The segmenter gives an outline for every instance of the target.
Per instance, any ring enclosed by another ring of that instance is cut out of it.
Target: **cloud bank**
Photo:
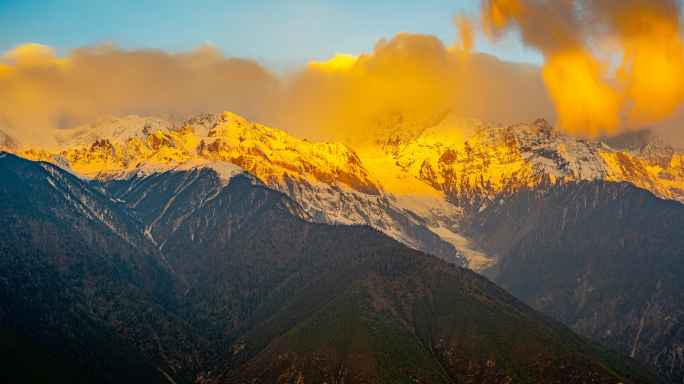
[[[109,44],[73,50],[63,59],[55,57],[53,48],[34,44],[24,44],[0,57],[0,113],[18,136],[52,136],[54,129],[72,128],[104,115],[144,114],[162,110],[182,115],[229,110],[256,122],[287,130],[296,135],[324,140],[338,139],[362,127],[364,122],[390,113],[400,113],[421,118],[440,113],[449,107],[461,116],[495,120],[505,123],[527,121],[537,116],[554,114],[538,69],[524,64],[503,62],[492,56],[474,52],[464,61],[464,50],[445,46],[436,36],[401,33],[388,40],[379,40],[372,52],[357,56],[339,55],[326,62],[312,62],[287,75],[277,76],[258,61],[228,57],[209,44],[179,55],[153,50],[126,51]]]
[[[566,131],[594,136],[658,122],[672,115],[679,106],[684,96],[684,50],[682,42],[681,5],[678,0],[548,0],[544,1],[522,0],[483,0],[481,17],[483,29],[491,40],[497,40],[518,33],[525,45],[541,52],[545,60],[542,70],[542,76],[556,107],[561,126]]]

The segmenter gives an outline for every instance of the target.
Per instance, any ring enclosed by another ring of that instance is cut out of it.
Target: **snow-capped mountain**
[[[666,153],[654,160],[654,156],[646,156],[648,150],[659,143],[656,137],[636,156],[615,150],[601,142],[569,137],[555,132],[542,118],[529,123],[503,127],[491,122],[481,124],[448,116],[439,124],[423,132],[417,139],[404,143],[397,143],[387,151],[403,171],[444,192],[451,203],[465,209],[478,210],[501,197],[522,189],[531,188],[545,181],[555,182],[558,178],[573,180],[594,180],[627,181],[651,191],[661,198],[684,200],[682,189],[670,182],[679,178],[681,170],[681,157],[675,152]],[[658,162],[666,164],[661,169],[654,165]]]
[[[271,188],[285,193],[299,202],[309,215],[319,222],[329,224],[354,224],[371,225],[412,247],[435,254],[445,259],[462,265],[466,260],[459,254],[454,246],[429,229],[422,217],[404,209],[393,195],[384,190],[363,165],[356,153],[344,143],[315,143],[297,139],[282,131],[251,123],[239,116],[227,112],[221,115],[201,114],[189,119],[179,127],[153,117],[128,116],[122,119],[108,116],[58,136],[57,141],[61,148],[53,151],[26,149],[14,145],[13,152],[31,160],[52,162],[84,178],[102,180],[121,179],[189,168],[203,162],[232,163],[250,172]],[[455,211],[453,207],[442,199],[431,203]]]
[[[435,254],[446,260],[481,270],[496,262],[496,256],[486,254],[460,232],[459,226],[463,219],[520,190],[531,189],[543,183],[578,180],[628,181],[663,198],[684,201],[682,154],[652,135],[641,139],[628,149],[616,150],[601,142],[568,137],[555,131],[542,119],[506,127],[490,122],[458,118],[449,112],[429,121],[407,121],[400,116],[376,121],[376,135],[364,138],[369,145],[359,146],[360,152],[341,142],[314,143],[295,138],[284,131],[252,123],[230,112],[219,114],[201,114],[185,120],[171,114],[142,117],[132,115],[125,118],[106,116],[87,125],[63,132],[55,138],[59,146],[52,150],[26,148],[6,134],[0,135],[0,147],[31,160],[51,162],[81,177],[101,180],[124,179],[197,166],[211,162],[231,163],[249,172],[270,188],[283,192],[300,204],[309,216],[320,223],[371,225],[412,247]]]

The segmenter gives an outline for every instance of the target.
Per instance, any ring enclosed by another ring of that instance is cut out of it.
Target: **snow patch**
[[[460,221],[463,215],[463,209],[455,206],[448,202],[442,196],[426,195],[415,193],[408,194],[395,194],[394,198],[398,206],[415,214],[425,220],[427,224],[436,227],[443,225],[444,220],[448,220],[455,224]]]
[[[215,162],[205,165],[199,165],[194,168],[199,168],[203,167],[210,168],[218,173],[219,176],[222,181],[223,186],[227,185],[231,178],[241,174],[248,173],[244,169],[234,164],[226,162]]]
[[[479,272],[495,263],[497,259],[493,258],[482,252],[472,249],[473,246],[471,241],[459,234],[455,233],[449,229],[441,226],[439,227],[428,227],[431,231],[441,237],[445,241],[452,244],[461,255],[465,257],[468,261],[467,267],[477,272]]]
[[[231,178],[246,171],[240,167],[234,164],[220,161],[215,162],[202,158],[192,158],[179,164],[166,165],[162,164],[151,164],[143,162],[136,168],[130,171],[124,172],[114,179],[126,180],[135,177],[144,178],[154,174],[169,172],[191,171],[196,169],[207,168],[214,170],[222,181],[223,186],[227,185]]]

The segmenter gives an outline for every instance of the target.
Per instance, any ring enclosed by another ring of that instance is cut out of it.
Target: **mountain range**
[[[294,138],[286,132],[252,123],[227,111],[221,115],[201,114],[187,119],[180,125],[154,117],[129,116],[123,119],[107,116],[81,127],[55,135],[55,148],[37,149],[23,145],[6,134],[0,135],[0,148],[31,160],[48,161],[84,178],[101,180],[124,179],[135,173],[159,172],[197,161],[223,161],[238,165],[264,182],[268,187],[285,193],[300,204],[316,222],[332,224],[367,224],[414,248],[429,252],[445,260],[479,271],[495,263],[498,256],[481,252],[476,243],[462,235],[460,227],[465,217],[503,198],[519,191],[532,189],[548,180],[590,180],[627,181],[664,199],[684,200],[682,153],[654,136],[627,143],[627,148],[613,149],[604,143],[568,137],[553,131],[544,120],[504,127],[496,123],[458,118],[449,112],[432,120],[423,122],[407,121],[400,116],[375,122],[374,135],[365,139],[359,154],[350,146],[339,142],[314,143]],[[177,123],[183,120],[168,114],[167,119]]]
[[[33,148],[0,131],[3,201],[3,302],[13,304],[0,313],[0,324],[97,382],[165,381],[182,382],[443,382],[584,382],[589,377],[602,382],[659,382],[649,368],[671,383],[684,380],[683,294],[681,276],[682,154],[649,132],[624,138],[595,141],[569,137],[553,130],[544,120],[504,127],[496,123],[458,118],[449,112],[428,121],[412,121],[399,115],[374,122],[367,136],[358,141],[313,143],[227,112],[189,117],[105,117],[56,136],[54,148]],[[539,310],[615,351],[578,336]],[[517,300],[484,277],[488,277],[531,307]],[[131,366],[127,377],[115,367]]]

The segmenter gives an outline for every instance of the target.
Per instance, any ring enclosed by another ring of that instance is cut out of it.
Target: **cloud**
[[[459,80],[453,68],[460,64],[435,36],[400,33],[388,41],[382,40],[375,45],[373,52],[353,58],[349,56],[337,56],[327,62],[311,62],[293,77],[283,103],[276,110],[275,121],[281,121],[287,126],[293,127],[298,123],[307,125],[309,130],[324,127],[337,129],[337,134],[377,117],[393,113],[402,113],[414,116],[428,116],[448,108],[450,100]]]
[[[256,122],[287,130],[298,136],[321,140],[343,140],[364,127],[366,122],[388,114],[400,113],[420,119],[432,116],[450,108],[460,115],[509,123],[528,121],[540,115],[549,116],[553,111],[538,68],[528,65],[506,62],[485,54],[473,52],[463,61],[464,50],[445,46],[436,36],[400,33],[388,40],[381,39],[371,52],[358,55],[337,55],[327,62],[312,62],[285,76],[278,76],[256,61],[227,57],[209,43],[186,53],[176,54],[155,50],[122,50],[110,44],[76,49],[62,59],[56,57],[52,48],[35,44],[24,44],[4,54],[0,60],[0,109],[21,131],[17,135],[33,142],[36,138],[51,139],[56,128],[72,128],[108,114],[123,116],[134,113],[143,114],[164,110],[182,115],[229,110]]]
[[[684,97],[684,52],[681,33],[680,4],[677,0],[604,0],[600,1],[580,0],[483,0],[481,18],[483,29],[491,40],[501,40],[518,33],[524,44],[541,52],[545,59],[542,71],[543,80],[555,104],[562,128],[568,132],[594,136],[663,121],[674,113]]]
[[[311,62],[289,78],[281,96],[282,100],[265,112],[264,121],[273,126],[286,128],[293,134],[318,140],[345,140],[362,135],[368,136],[369,122],[393,114],[400,114],[419,121],[427,119],[450,109],[460,116],[510,123],[529,121],[538,116],[546,116],[554,120],[555,113],[542,80],[539,68],[529,65],[502,61],[493,56],[472,51],[472,35],[465,37],[465,47],[447,47],[435,36],[402,32],[388,40],[382,39],[377,42],[372,52],[358,55],[337,55],[326,62]],[[463,28],[468,28],[466,22],[462,21]]]
[[[163,109],[176,111],[183,114],[204,110],[220,111],[232,108],[249,115],[257,115],[261,104],[267,105],[280,84],[276,77],[255,61],[225,57],[209,44],[182,55],[152,50],[125,51],[108,44],[95,47],[85,47],[71,51],[65,59],[55,58],[53,49],[35,44],[23,44],[1,56],[4,65],[0,70],[0,109],[15,125],[23,128],[20,136],[42,136],[57,128],[71,128],[107,114],[123,116],[132,113],[142,114]]]
[[[0,62],[8,63],[9,65],[5,64],[5,67],[8,71],[12,66],[33,67],[65,66],[66,61],[55,57],[55,50],[50,47],[33,43],[18,44],[14,49],[5,52],[0,58]]]

